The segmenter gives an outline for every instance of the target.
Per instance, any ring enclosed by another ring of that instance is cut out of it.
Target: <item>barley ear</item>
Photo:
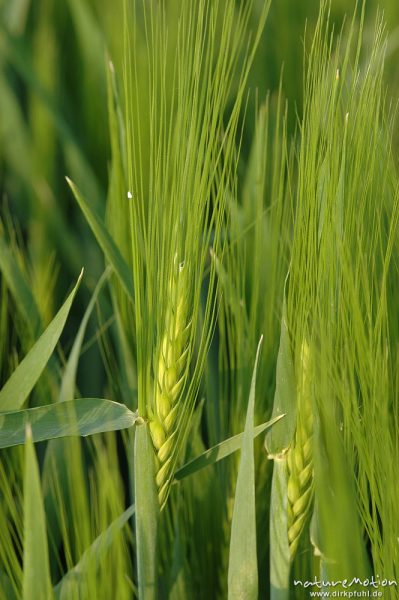
[[[156,477],[161,508],[165,504],[169,489],[169,482],[173,465],[173,450],[176,444],[179,403],[184,386],[189,360],[189,343],[191,323],[188,318],[187,281],[187,267],[182,263],[178,263],[176,256],[175,258],[168,288],[168,304],[165,317],[164,326],[158,350],[154,360],[154,390],[153,415],[150,421],[150,429],[157,458]]]
[[[289,547],[291,560],[295,557],[299,542],[313,498],[313,479],[314,475],[313,462],[313,419],[311,389],[312,384],[311,365],[311,359],[309,346],[306,341],[302,345],[300,361],[301,369],[297,392],[297,424],[293,442],[287,453],[286,460],[288,481],[287,490],[287,523]]]

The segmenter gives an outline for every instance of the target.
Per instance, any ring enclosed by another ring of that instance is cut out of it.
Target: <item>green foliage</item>
[[[85,436],[104,431],[112,431],[132,427],[138,417],[123,405],[107,400],[87,398],[67,401],[62,403],[13,412],[5,412],[0,414],[0,448],[23,444],[25,440],[25,426],[30,425],[32,432],[33,441],[40,441],[62,437],[76,435]]]

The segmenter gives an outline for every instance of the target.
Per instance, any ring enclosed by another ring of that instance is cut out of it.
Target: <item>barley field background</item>
[[[399,599],[399,119],[399,2],[395,0],[29,0],[0,0],[0,600],[300,600],[314,597]]]

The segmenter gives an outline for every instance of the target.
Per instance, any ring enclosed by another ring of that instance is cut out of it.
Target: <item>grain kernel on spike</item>
[[[156,420],[154,420],[150,422],[149,426],[152,438],[155,448],[160,449],[165,442],[165,433],[163,428],[160,422]]]

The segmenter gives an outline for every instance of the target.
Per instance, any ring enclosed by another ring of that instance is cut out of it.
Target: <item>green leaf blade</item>
[[[18,366],[0,391],[0,412],[13,411],[20,409],[36,383],[50,358],[60,337],[62,332],[82,277],[83,270],[74,288],[63,305],[49,325],[25,357]]]
[[[258,576],[256,530],[255,483],[255,468],[253,438],[253,431],[256,377],[257,368],[262,340],[261,338],[257,350],[249,397],[245,426],[242,443],[242,450],[235,495],[231,533],[228,578],[228,600],[258,600]]]
[[[129,299],[134,303],[134,290],[132,277],[128,267],[113,239],[108,232],[101,218],[90,205],[80,192],[74,183],[68,178],[66,178],[67,182],[71,189],[81,209],[87,220],[90,227],[106,258],[112,266],[120,281]]]
[[[223,441],[206,450],[198,456],[188,462],[178,469],[175,474],[175,480],[180,481],[205,467],[212,465],[221,460],[229,456],[241,448],[244,433],[242,432]],[[269,421],[256,426],[253,430],[253,437],[254,439],[269,428],[273,426],[286,415],[280,415]]]
[[[287,313],[285,297],[284,295],[283,313],[281,323],[280,343],[276,369],[276,385],[272,417],[272,419],[282,414],[286,414],[284,421],[278,424],[266,434],[265,446],[270,456],[277,456],[283,454],[290,444],[294,434],[296,423],[296,384],[294,367],[287,321]]]
[[[0,415],[0,449],[25,443],[25,428],[28,423],[32,431],[32,437],[35,442],[69,436],[85,436],[103,432],[124,429],[132,426],[136,420],[136,415],[124,405],[106,399],[85,398],[19,411],[5,413]]]

